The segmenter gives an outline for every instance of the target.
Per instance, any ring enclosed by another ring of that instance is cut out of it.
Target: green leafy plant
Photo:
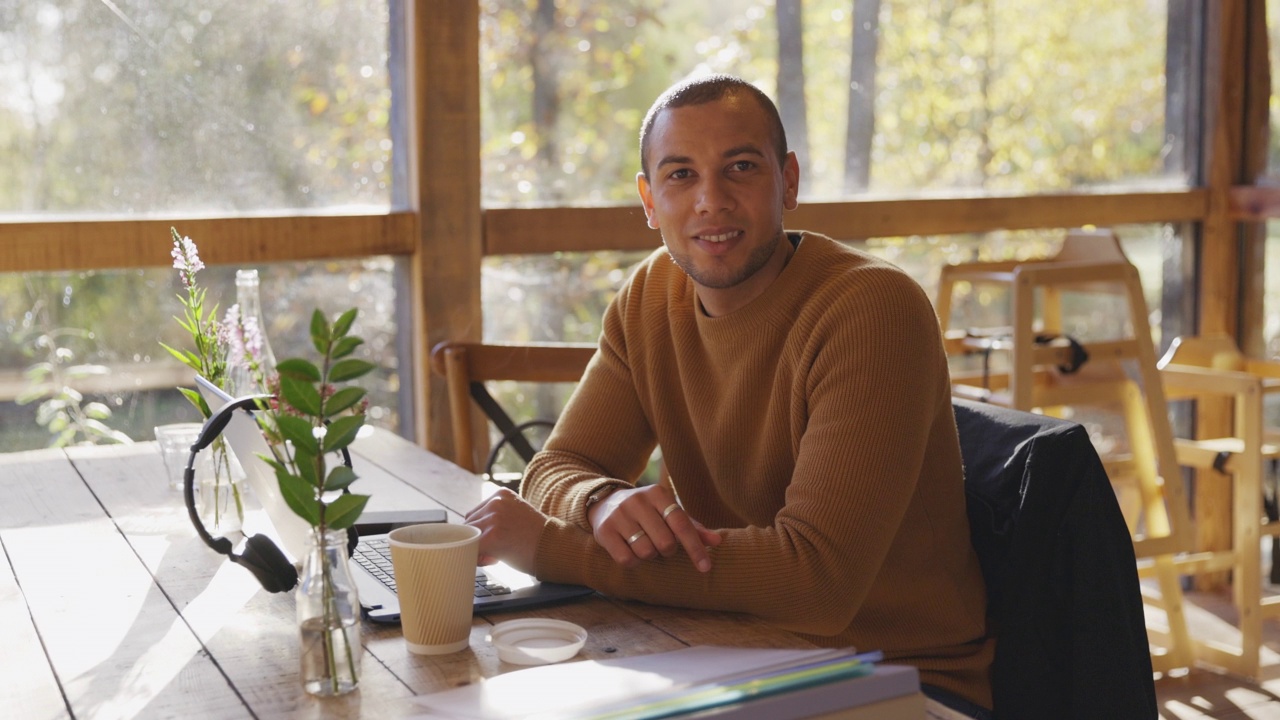
[[[310,328],[311,341],[322,359],[319,366],[300,358],[290,358],[277,365],[278,384],[271,400],[266,402],[261,421],[272,455],[260,457],[274,468],[282,496],[293,511],[313,527],[313,537],[298,590],[298,609],[302,646],[303,682],[309,693],[338,695],[358,684],[359,628],[354,619],[348,622],[347,617],[358,611],[353,587],[340,587],[331,558],[346,558],[345,544],[331,531],[348,529],[362,512],[370,496],[351,493],[347,488],[358,478],[351,468],[339,463],[330,468],[326,458],[349,447],[364,424],[367,402],[364,389],[354,386],[336,388],[336,384],[357,379],[375,369],[371,363],[350,356],[364,340],[348,334],[358,312],[353,308],[330,323],[318,309],[313,313]]]
[[[226,387],[228,351],[227,332],[217,320],[218,305],[206,308],[206,290],[197,283],[196,274],[206,267],[199,257],[197,245],[189,238],[181,235],[171,226],[173,268],[178,271],[186,296],[177,296],[184,309],[183,316],[174,318],[191,337],[193,349],[178,349],[161,342],[161,346],[180,362],[219,387]],[[224,438],[218,437],[212,445],[215,478],[210,490],[212,494],[213,522],[219,526],[223,521],[224,493],[230,490],[236,519],[243,520],[244,504],[239,485],[233,480],[233,468],[231,454]],[[211,409],[200,393],[190,388],[179,386],[179,390],[206,420],[212,415]]]
[[[344,529],[352,525],[365,506],[369,496],[346,492],[331,500],[326,500],[327,494],[346,490],[357,477],[351,468],[338,464],[330,469],[326,456],[348,448],[365,422],[366,391],[354,385],[338,389],[334,385],[362,377],[374,369],[374,364],[350,356],[364,340],[348,334],[358,312],[354,308],[342,314],[331,325],[319,309],[313,313],[310,329],[311,341],[322,359],[319,366],[303,358],[290,358],[277,365],[278,388],[263,421],[272,456],[263,458],[275,471],[282,495],[292,510],[317,530]]]
[[[171,227],[173,267],[178,272],[187,296],[177,296],[184,309],[183,316],[175,319],[191,336],[194,349],[178,349],[161,342],[161,346],[179,361],[219,387],[224,387],[227,371],[227,345],[224,332],[217,320],[217,304],[206,310],[206,290],[198,285],[195,275],[205,267],[199,257],[197,247],[191,239],[180,235],[176,229]],[[212,413],[203,397],[192,388],[177,388],[200,412],[202,417],[208,418]]]

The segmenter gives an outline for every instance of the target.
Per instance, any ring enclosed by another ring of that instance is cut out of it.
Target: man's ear
[[[785,187],[784,191],[783,206],[785,210],[795,210],[798,206],[798,190],[800,171],[797,157],[795,151],[788,151],[783,167],[783,174]]]
[[[652,191],[644,172],[638,172],[636,177],[637,189],[645,212],[648,227],[652,229],[659,229],[658,221],[654,210],[654,206],[652,196]]]

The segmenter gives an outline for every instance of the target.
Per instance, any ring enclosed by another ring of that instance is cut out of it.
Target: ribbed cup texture
[[[426,524],[397,529],[391,532],[391,553],[401,610],[401,625],[409,650],[418,654],[440,654],[459,651],[467,646],[471,629],[475,571],[478,556],[479,530],[466,525]]]

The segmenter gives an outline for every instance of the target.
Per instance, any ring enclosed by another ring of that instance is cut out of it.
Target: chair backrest
[[[476,402],[512,446],[527,462],[535,450],[524,433],[528,423],[516,424],[485,389],[484,382],[506,380],[528,382],[575,382],[579,380],[596,349],[596,345],[578,344],[544,344],[512,345],[446,341],[433,348],[430,361],[432,370],[446,379],[454,444],[454,461],[460,466],[473,472],[489,469],[478,463],[471,421],[471,402]],[[488,465],[494,461],[494,453],[490,453]]]
[[[991,678],[996,718],[1156,718],[1157,709],[1149,650],[1132,540],[1103,467],[1085,429],[1076,423],[954,398],[953,402],[965,469],[965,484],[971,536],[987,584],[989,629],[997,638]]]

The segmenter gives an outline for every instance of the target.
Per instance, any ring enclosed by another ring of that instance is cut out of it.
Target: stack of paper
[[[696,646],[671,652],[607,661],[586,661],[532,668],[504,674],[473,685],[417,698],[430,714],[425,717],[455,720],[492,720],[570,718],[585,720],[653,720],[702,712],[718,718],[767,717],[777,720],[806,718],[919,693],[919,680],[914,667],[876,666],[877,654],[858,655],[846,650],[758,650]]]

